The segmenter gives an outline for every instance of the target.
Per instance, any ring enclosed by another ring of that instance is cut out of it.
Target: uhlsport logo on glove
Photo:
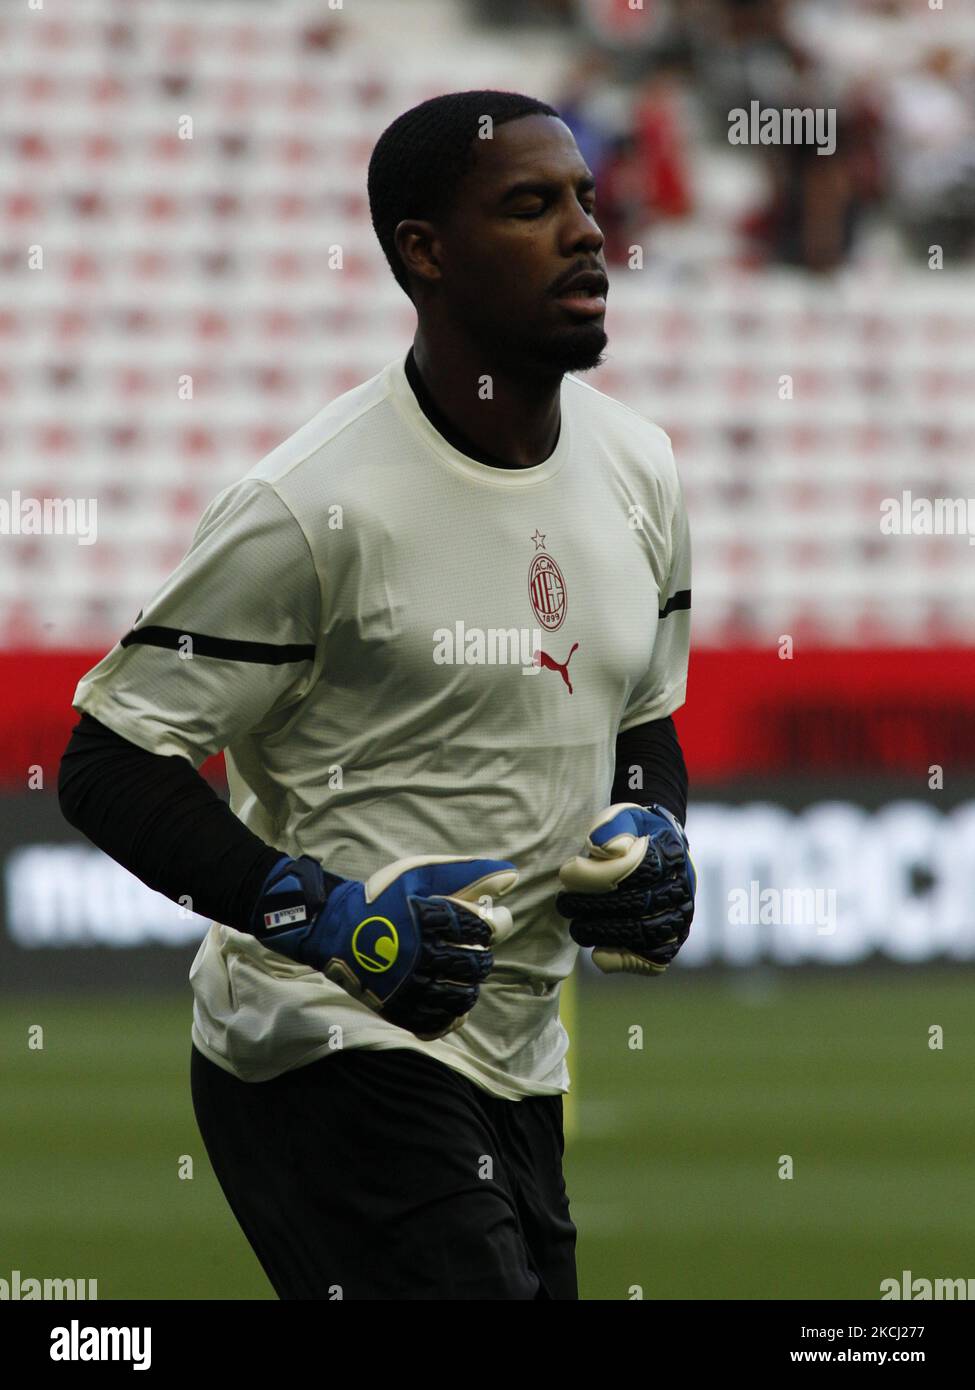
[[[392,922],[386,917],[370,916],[358,924],[352,935],[351,948],[356,961],[365,970],[376,973],[388,970],[396,962],[399,951],[398,935]]]
[[[270,950],[316,971],[389,1022],[428,1042],[460,1029],[478,1000],[480,988],[493,966],[492,944],[511,933],[514,924],[508,908],[493,902],[513,887],[519,874],[511,861],[460,855],[407,857],[388,864],[361,881],[335,875],[309,856],[282,855],[266,877],[252,920],[252,933]]]

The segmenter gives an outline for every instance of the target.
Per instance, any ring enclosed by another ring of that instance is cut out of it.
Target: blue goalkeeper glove
[[[460,1028],[477,1000],[479,988],[493,966],[492,941],[513,927],[507,908],[481,904],[507,892],[519,877],[513,863],[459,856],[406,858],[378,870],[365,883],[328,873],[314,858],[282,856],[265,880],[251,919],[250,931],[266,947],[318,971],[386,1019],[428,1041]]]
[[[570,935],[580,945],[593,948],[593,962],[606,973],[622,971],[646,975],[661,974],[674,959],[688,935],[694,911],[696,875],[684,830],[671,812],[656,804],[645,807],[619,802],[602,813],[589,830],[586,856],[577,856],[563,864],[558,875],[565,889],[556,896],[556,909],[570,920]]]

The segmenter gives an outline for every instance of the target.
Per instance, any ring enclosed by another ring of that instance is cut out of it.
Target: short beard
[[[602,365],[605,360],[604,352],[609,340],[602,327],[591,324],[577,327],[557,336],[525,339],[518,344],[518,354],[530,372],[537,371],[540,376],[563,375],[567,373],[586,372]]]
[[[568,326],[560,333],[543,334],[513,330],[509,319],[501,328],[497,323],[472,323],[471,319],[458,318],[458,322],[469,332],[474,328],[474,336],[485,352],[487,360],[502,364],[507,371],[543,383],[558,382],[566,373],[585,372],[602,365],[608,338],[602,327],[594,322]]]

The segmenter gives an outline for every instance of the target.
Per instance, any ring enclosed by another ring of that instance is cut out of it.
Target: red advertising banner
[[[793,773],[922,775],[934,763],[955,775],[975,770],[975,648],[799,649],[790,659],[781,659],[776,649],[699,650],[692,653],[687,703],[675,718],[693,781],[715,783],[750,776],[788,775]],[[0,653],[0,787],[24,788],[31,767],[56,768],[76,718],[70,704],[78,679],[104,655],[96,651],[8,651]],[[204,772],[218,782],[222,779],[222,758],[207,762]]]

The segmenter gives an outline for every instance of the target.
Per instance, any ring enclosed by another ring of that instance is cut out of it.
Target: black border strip
[[[691,589],[676,592],[658,612],[658,619],[663,619],[674,611],[691,609]]]
[[[183,639],[189,637],[192,641],[194,655],[206,656],[224,660],[257,664],[278,665],[315,659],[315,647],[311,644],[274,644],[216,637],[163,626],[149,625],[142,628],[133,629],[121,639],[121,646],[125,648],[135,644],[143,644],[177,651]]]

